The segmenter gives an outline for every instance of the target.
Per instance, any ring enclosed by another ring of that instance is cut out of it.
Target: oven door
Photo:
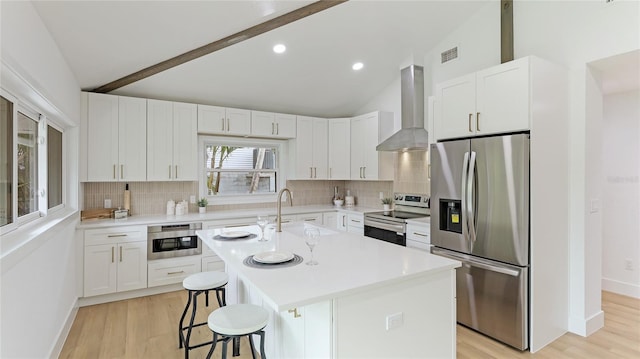
[[[364,230],[364,235],[369,237],[404,246],[406,245],[405,223],[400,224],[396,222],[392,223],[375,219],[365,217]]]

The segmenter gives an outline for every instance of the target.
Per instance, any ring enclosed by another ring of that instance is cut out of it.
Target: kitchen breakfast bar
[[[256,226],[203,230],[196,232],[205,245],[209,246],[225,263],[230,280],[227,286],[227,304],[249,303],[261,306],[269,311],[270,319],[266,329],[265,349],[268,358],[454,358],[456,353],[455,268],[460,267],[460,262],[355,234],[340,232],[304,223],[293,223],[283,227],[283,232],[273,233],[268,241],[259,241],[260,229]],[[266,252],[290,253],[297,257],[287,263],[250,266],[254,255]],[[320,229],[319,242],[314,250],[314,259],[320,264],[312,266],[304,264],[310,259],[310,250],[305,244],[303,232],[306,227],[315,227]],[[252,236],[235,238],[224,234],[230,231],[257,234]]]

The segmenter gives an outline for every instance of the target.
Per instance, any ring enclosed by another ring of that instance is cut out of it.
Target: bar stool
[[[200,294],[205,293],[207,308],[209,304],[209,291],[215,291],[219,307],[224,307],[226,303],[224,286],[228,283],[229,276],[224,272],[212,271],[193,274],[187,277],[183,281],[183,286],[188,292],[189,297],[179,323],[179,348],[185,348],[185,359],[189,359],[189,350],[213,343],[211,341],[194,345],[190,345],[191,330],[195,327],[204,325],[208,322],[194,324],[197,308],[197,298]],[[183,322],[190,306],[192,307],[192,311],[190,320],[188,326],[185,327]],[[186,329],[186,336],[183,334]]]
[[[248,336],[253,359],[256,359],[253,339],[251,335],[260,335],[260,353],[261,359],[267,359],[264,350],[265,328],[269,319],[269,314],[266,310],[259,306],[248,304],[236,304],[219,308],[213,311],[208,318],[208,325],[213,334],[212,346],[206,358],[211,358],[218,341],[222,341],[222,349],[221,358],[226,359],[227,349],[227,345],[230,340],[238,340],[243,336]]]

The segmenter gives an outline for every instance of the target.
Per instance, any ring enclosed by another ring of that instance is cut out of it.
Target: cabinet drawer
[[[309,213],[307,214],[300,214],[296,216],[296,220],[300,221],[317,224],[323,224],[323,214],[321,213]]]
[[[177,283],[181,283],[187,276],[201,271],[201,256],[191,256],[187,257],[157,260],[148,262],[148,287],[152,287]]]
[[[85,230],[84,236],[85,240],[85,246],[90,245],[110,244],[127,242],[146,241],[147,239],[147,226],[126,226],[124,227],[116,227]]]
[[[430,244],[430,226],[414,225],[409,224],[407,227],[407,240],[411,240],[425,244]]]
[[[364,222],[363,215],[357,214],[348,214],[347,217],[347,227],[350,228],[364,228]]]

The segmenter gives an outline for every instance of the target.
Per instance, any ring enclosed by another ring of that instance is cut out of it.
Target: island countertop
[[[257,238],[249,239],[219,240],[212,237],[230,229],[219,229],[201,230],[196,232],[205,245],[209,246],[241,279],[250,282],[275,311],[280,312],[302,306],[412,279],[459,267],[460,262],[360,235],[344,232],[304,223],[293,223],[283,226],[283,231],[275,234],[267,243],[258,241],[260,230],[257,226],[233,227],[232,231],[245,231],[258,234]],[[249,267],[242,262],[249,256],[266,251],[278,251],[294,253],[303,257],[303,263],[288,267],[260,268]],[[303,234],[304,226],[321,227],[321,234],[318,245],[314,248],[314,259],[320,263],[314,267],[305,264],[310,258],[310,252],[304,241]]]

